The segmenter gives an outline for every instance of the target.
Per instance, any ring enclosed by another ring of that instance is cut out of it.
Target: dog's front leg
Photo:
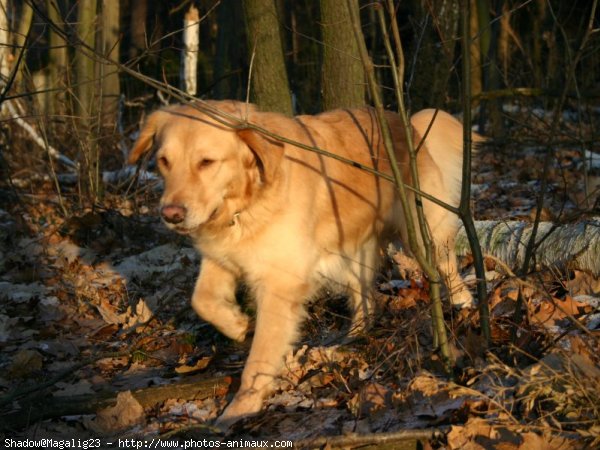
[[[260,411],[263,400],[271,391],[274,379],[279,375],[282,368],[284,357],[290,349],[296,337],[299,324],[303,316],[303,300],[307,291],[307,287],[291,280],[287,277],[288,284],[281,279],[277,280],[272,279],[262,285],[257,291],[257,315],[255,332],[249,356],[242,375],[240,388],[231,403],[217,421],[217,425],[222,428],[226,428],[239,419]]]
[[[241,310],[235,299],[236,275],[216,262],[208,258],[203,258],[199,275],[192,298],[192,306],[200,317],[213,325],[227,337],[240,342],[244,340],[248,327],[249,319]]]

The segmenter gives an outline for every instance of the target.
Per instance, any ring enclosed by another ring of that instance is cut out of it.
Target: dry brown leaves
[[[577,448],[577,443],[599,444],[598,330],[600,282],[587,274],[539,274],[518,282],[486,260],[491,289],[489,297],[492,319],[493,354],[483,347],[477,312],[445,310],[459,366],[454,383],[443,373],[431,331],[427,285],[409,259],[400,258],[401,267],[385,273],[380,285],[381,313],[374,328],[359,341],[343,345],[326,345],[318,338],[334,332],[340,321],[327,322],[318,313],[311,316],[313,330],[289,356],[273,396],[265,401],[266,412],[240,425],[239,433],[252,432],[254,436],[304,438],[349,432],[370,433],[451,425],[447,440],[430,444],[448,448],[549,449]],[[81,210],[64,219],[52,198],[45,192],[21,209],[10,213],[0,210],[0,368],[0,395],[37,383],[85,359],[98,358],[42,393],[55,398],[120,390],[116,406],[97,412],[95,419],[72,418],[68,425],[57,419],[22,432],[24,436],[45,427],[49,433],[122,433],[133,428],[147,434],[158,434],[213,420],[227,403],[222,393],[204,401],[172,398],[144,411],[128,391],[169,382],[172,378],[203,373],[207,378],[223,374],[239,375],[248,349],[230,344],[206,324],[201,323],[187,306],[199,260],[190,245],[163,231],[155,217],[138,214],[132,202],[108,195],[106,210]],[[481,151],[476,193],[479,218],[530,218],[538,185],[539,155],[532,149],[521,162],[511,162],[509,154]],[[561,179],[578,186],[568,196],[581,204],[581,189],[574,174],[561,175],[554,167],[549,216],[555,216]],[[519,289],[524,297],[519,324],[514,321]],[[562,158],[571,164],[578,156],[570,150]],[[8,410],[19,409],[18,402],[12,402]]]

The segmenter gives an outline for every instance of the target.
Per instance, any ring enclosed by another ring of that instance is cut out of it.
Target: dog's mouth
[[[180,227],[174,226],[176,227],[172,227],[172,230],[182,235],[188,235],[193,233],[197,228],[198,227],[192,228]]]
[[[170,225],[168,224],[171,229],[179,234],[184,235],[188,235],[192,234],[204,226],[210,223],[217,217],[220,208],[218,205],[211,213],[206,221],[196,226],[191,227],[187,227],[180,225]]]

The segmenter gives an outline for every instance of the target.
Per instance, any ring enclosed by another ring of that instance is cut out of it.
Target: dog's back
[[[390,237],[390,233],[400,232],[406,250],[410,250],[407,242],[406,219],[393,183],[363,169],[367,167],[390,176],[391,168],[374,111],[369,108],[352,110],[338,110],[314,116],[301,116],[296,119],[305,135],[302,141],[359,163],[362,167],[354,167],[337,160],[312,154],[303,149],[290,150],[289,157],[290,164],[298,164],[300,158],[307,167],[303,179],[313,178],[308,184],[308,192],[317,199],[308,212],[315,221],[314,237],[320,255],[314,274],[348,288],[355,315],[355,326],[358,331],[364,324],[371,309],[370,296],[382,241]],[[444,111],[424,110],[412,117],[414,147],[418,150],[417,162],[420,187],[422,191],[452,206],[457,206],[460,199],[460,182],[462,170],[463,125]],[[455,304],[469,304],[472,300],[471,294],[460,282],[456,266],[453,245],[459,222],[454,214],[428,200],[423,200],[424,210],[438,254],[439,268],[447,279],[451,298]],[[400,116],[388,111],[386,116],[392,135],[396,157],[405,183],[412,184],[406,136]],[[414,213],[414,193],[409,190],[409,202]]]

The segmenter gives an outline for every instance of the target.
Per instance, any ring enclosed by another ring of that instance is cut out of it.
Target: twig
[[[67,369],[60,372],[56,375],[45,381],[38,384],[13,391],[13,392],[0,397],[0,407],[9,404],[17,399],[52,386],[61,380],[71,375],[76,371],[103,358],[115,358],[130,355],[129,351],[126,352],[104,353],[77,363]]]
[[[10,115],[15,121],[32,139],[36,144],[45,150],[47,149],[49,155],[53,158],[65,165],[73,169],[78,170],[78,166],[77,164],[50,145],[47,145],[43,138],[36,132],[32,126],[20,117],[13,104],[9,99],[2,104],[3,108],[5,105]]]
[[[252,82],[252,78],[254,62],[256,54],[256,43],[257,37],[255,37],[253,48],[249,64],[249,69],[247,86],[246,95],[246,100],[245,102],[247,106],[250,101],[250,95]],[[248,112],[248,108],[246,108],[244,119],[247,121]]]
[[[58,197],[59,205],[64,216],[67,217],[68,214],[65,205],[57,175],[56,170],[51,153],[45,126],[42,121],[38,121],[38,126],[40,130],[42,135],[45,148],[47,153],[49,157],[48,159],[53,180]]]
[[[400,116],[404,127],[409,158],[412,182],[416,189],[420,191],[419,175],[417,165],[417,155],[412,138],[413,132],[405,105],[403,84],[404,80],[405,62],[401,39],[395,18],[394,1],[388,0],[388,12],[391,18],[391,24],[397,58],[392,50],[390,39],[388,35],[383,7],[378,8],[378,14],[385,47],[391,67]],[[423,268],[430,282],[430,294],[432,305],[432,323],[436,344],[440,348],[449,372],[453,363],[448,341],[443,315],[440,290],[440,284],[441,278],[436,266],[435,250],[429,227],[424,212],[421,196],[417,194],[414,199],[415,203],[415,211],[424,250],[424,257],[428,264]],[[436,112],[428,127],[429,130],[437,114]],[[419,142],[419,147],[424,143],[425,137]]]
[[[461,11],[461,36],[463,67],[463,88],[462,92],[463,108],[463,161],[462,176],[461,197],[458,214],[462,221],[474,259],[477,282],[477,293],[480,318],[480,324],[485,343],[485,348],[489,347],[491,340],[491,332],[489,318],[489,306],[487,302],[487,291],[483,255],[470,208],[471,190],[471,166],[472,144],[471,117],[471,85],[470,48],[471,44],[470,33],[470,19],[471,13],[469,0],[462,0]]]
[[[328,437],[326,436],[296,441],[294,447],[297,448],[341,448],[380,444],[397,443],[402,441],[417,440],[426,440],[441,437],[451,429],[445,425],[444,427],[420,429],[403,430],[392,432],[365,434],[350,433],[346,435],[341,435]]]

